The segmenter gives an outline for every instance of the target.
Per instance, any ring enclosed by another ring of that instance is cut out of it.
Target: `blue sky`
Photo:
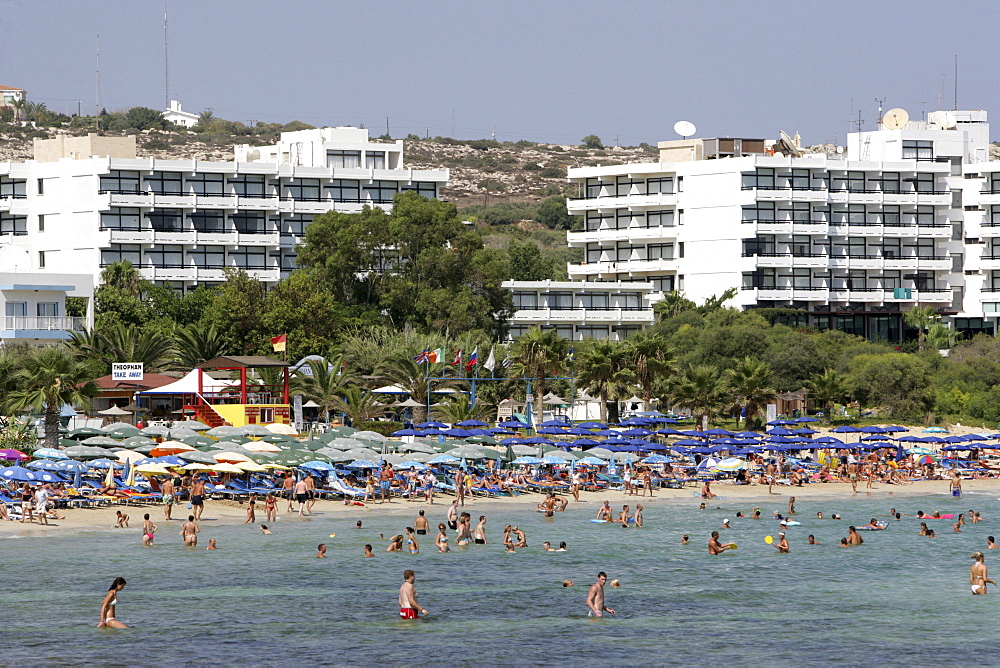
[[[778,129],[801,133],[804,143],[844,142],[853,105],[869,129],[875,124],[877,98],[886,98],[885,107],[905,107],[916,120],[937,106],[943,90],[944,108],[952,108],[954,96],[953,57],[959,55],[959,106],[1000,113],[1000,87],[996,87],[998,3],[951,0],[895,2],[597,2],[589,0],[480,1],[347,1],[169,0],[170,92],[191,112],[213,107],[216,115],[233,120],[285,121],[297,119],[316,125],[363,124],[379,135],[387,125],[396,138],[409,133],[481,138],[495,131],[498,139],[576,143],[588,133],[627,145],[676,138],[671,126],[680,118],[695,122],[699,136],[775,137]],[[28,89],[29,97],[59,111],[94,108],[96,35],[101,34],[101,105],[111,110],[137,105],[161,108],[164,101],[163,2],[156,0],[0,0],[0,83]]]

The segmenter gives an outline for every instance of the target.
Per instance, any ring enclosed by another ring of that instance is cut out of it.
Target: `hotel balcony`
[[[63,340],[70,338],[71,331],[85,331],[87,319],[63,316],[3,316],[2,325],[0,329],[0,339],[6,340],[15,339],[36,339]]]
[[[622,240],[632,240],[639,241],[667,239],[677,238],[677,227],[656,227],[633,227],[618,229],[607,229],[567,233],[568,245],[572,247],[581,245],[586,243],[611,242]]]
[[[239,233],[238,238],[237,245],[244,246],[278,246],[280,242],[280,235],[276,232],[264,234],[251,234]]]
[[[599,209],[620,209],[625,208],[677,206],[677,193],[667,194],[660,193],[649,195],[608,196],[585,198],[571,198],[567,200],[567,210],[571,213]]]
[[[677,259],[655,259],[651,260],[607,261],[568,265],[568,272],[571,278],[604,275],[610,276],[635,273],[644,274],[650,272],[677,271]]]
[[[511,323],[550,324],[576,323],[580,324],[597,323],[619,323],[652,324],[655,320],[655,315],[652,309],[645,308],[638,309],[605,308],[591,309],[576,308],[572,309],[523,309],[515,311],[511,319]]]

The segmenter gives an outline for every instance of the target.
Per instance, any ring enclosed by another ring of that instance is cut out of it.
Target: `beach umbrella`
[[[381,460],[385,463],[390,464],[394,466],[398,466],[401,462],[405,460],[406,455],[395,453],[386,453],[381,455]]]
[[[291,436],[297,436],[298,433],[294,426],[294,425],[282,423],[271,423],[264,426],[274,434],[277,434]]]
[[[486,427],[489,425],[487,423],[476,420],[467,420],[460,422],[456,423],[456,426],[463,427]]]
[[[352,468],[363,469],[368,468],[372,469],[381,467],[374,461],[362,459],[359,459],[347,464],[347,468]]]
[[[407,470],[411,468],[418,470],[424,470],[429,467],[425,464],[420,462],[413,459],[409,459],[401,462],[397,466],[397,468]]]
[[[315,454],[320,454],[330,461],[333,462],[341,462],[339,463],[354,461],[355,457],[344,452],[340,451],[319,451]]]
[[[377,460],[381,453],[369,448],[357,447],[359,448],[352,448],[345,451],[346,454],[353,455],[357,459],[372,459]]]
[[[576,461],[574,465],[602,466],[608,463],[604,460],[596,457],[588,456],[589,457],[584,457]],[[653,456],[659,456],[658,454]]]
[[[113,428],[109,425],[106,429],[108,436],[115,439],[122,439],[138,435],[141,433],[139,429],[130,425],[119,426]]]
[[[334,469],[329,463],[315,460],[305,462],[299,466],[299,468],[310,469],[315,471],[328,472]]]
[[[609,459],[613,455],[612,451],[604,447],[595,447],[583,452],[587,456],[600,458],[605,460]]]
[[[568,461],[549,455],[547,455],[541,459],[539,463],[546,465],[566,465],[570,463]]]
[[[209,436],[217,438],[224,438],[230,436],[243,434],[241,428],[228,425],[223,425],[208,429],[204,433]]]
[[[36,481],[54,483],[64,482],[64,479],[57,475],[56,473],[48,471],[41,470],[34,473]]]
[[[858,433],[862,430],[860,428],[850,425],[843,425],[837,427],[832,430],[833,433]]]
[[[866,425],[860,429],[861,432],[871,434],[883,434],[887,432],[884,428],[874,425]]]
[[[816,422],[820,420],[815,417],[807,416],[796,418],[792,421],[797,423],[801,423]]]
[[[89,437],[105,435],[104,431],[100,429],[89,427],[84,427],[71,430],[66,434],[67,438],[78,440]]]
[[[744,460],[736,458],[727,458],[717,462],[713,468],[717,469],[717,470],[730,472],[739,470],[745,468],[746,464]]]
[[[207,471],[215,469],[216,464],[209,465],[204,463],[194,462],[195,463],[190,463],[183,466],[179,467],[180,470],[185,471]]]
[[[207,467],[214,471],[222,473],[234,473],[239,474],[244,472],[244,470],[238,466],[230,463],[218,463]],[[190,466],[205,466],[201,464],[191,464]]]
[[[282,451],[282,448],[272,443],[266,441],[262,439],[261,441],[251,442],[244,445],[245,449],[254,452],[264,452],[277,453]],[[325,446],[325,444],[321,444],[321,446]]]
[[[156,443],[153,439],[143,435],[136,435],[125,438],[121,441],[121,445],[130,448],[134,448],[137,446],[154,444]]]
[[[418,436],[423,434],[423,432],[417,430],[411,429],[401,429],[392,433],[392,436],[400,437],[405,436]]]
[[[237,452],[229,451],[224,451],[216,453],[212,453],[213,458],[218,462],[238,463],[243,462],[252,461],[248,455]]]
[[[440,454],[432,458],[427,461],[428,464],[453,464],[462,461],[458,458],[447,454]]]
[[[546,457],[554,457],[560,459],[564,461],[574,461],[578,459],[578,456],[570,452],[561,450],[553,450],[546,454]]]
[[[266,471],[267,467],[252,461],[250,462],[240,462],[234,465],[237,467],[243,472],[255,472]]]
[[[89,437],[80,441],[83,445],[96,446],[100,447],[115,446],[119,446],[119,441],[103,435],[101,436],[95,436]]]
[[[92,446],[80,445],[67,448],[64,452],[66,455],[75,459],[92,459],[113,456],[113,452],[104,448]]]
[[[179,442],[195,447],[201,447],[211,445],[217,442],[213,439],[202,435],[196,435],[192,436],[189,436],[179,440]]]
[[[0,449],[0,460],[6,460],[11,461],[15,460],[24,461],[31,459],[31,457],[23,452],[15,449],[11,449]]]
[[[272,432],[262,425],[258,424],[249,424],[240,427],[241,434],[246,436],[255,437],[262,437],[272,435]]]
[[[298,440],[292,437],[282,434],[271,434],[260,439],[256,442],[263,442],[273,444],[293,444],[298,443]]]
[[[63,460],[56,462],[56,463],[59,468],[58,470],[72,473],[82,473],[86,472],[90,469],[90,465],[84,462],[72,460]]]
[[[174,423],[172,428],[182,428],[197,431],[207,431],[210,427],[206,424],[196,420],[182,420]]]
[[[118,462],[104,458],[96,459],[89,462],[90,468],[97,469],[107,469],[114,468],[119,470],[124,469],[124,465]]]
[[[169,436],[169,428],[161,425],[151,425],[140,430],[142,434],[150,437],[159,438],[165,438]]]
[[[40,460],[35,460],[27,464],[26,467],[33,470],[46,470],[50,471],[55,470],[61,470],[59,464],[54,461],[46,459],[38,459]]]
[[[135,468],[135,472],[150,475],[169,475],[170,472],[162,465],[154,463],[147,463],[145,464],[137,465]]]
[[[0,469],[0,477],[13,481],[24,482],[30,482],[38,480],[35,473],[26,468],[18,466],[14,466]]]
[[[510,464],[521,466],[519,465],[537,465],[542,464],[543,460],[537,457],[531,456],[522,456],[515,459]]]
[[[189,462],[193,462],[205,464],[214,464],[217,460],[211,454],[198,451],[181,452],[177,454],[177,458]]]
[[[440,422],[434,421],[428,421],[415,425],[416,427],[421,429],[436,428],[440,429],[447,428],[448,425]]]
[[[930,454],[926,454],[918,457],[917,463],[922,465],[927,464],[933,464],[937,462],[936,457]],[[1,471],[0,475],[2,475]]]
[[[174,454],[184,452],[188,452],[196,450],[195,446],[176,441],[167,441],[160,444],[150,452],[154,456],[158,456]]]
[[[355,439],[365,440],[377,442],[384,442],[389,440],[388,437],[373,431],[360,431],[353,433],[351,437]]]
[[[66,460],[70,458],[63,451],[47,448],[41,448],[33,452],[34,456],[46,459],[57,460]]]
[[[115,456],[119,462],[134,462],[145,458],[144,454],[133,450],[123,449],[115,452]]]

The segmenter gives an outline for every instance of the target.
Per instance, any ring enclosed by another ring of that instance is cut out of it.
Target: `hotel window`
[[[183,232],[182,215],[180,209],[156,209],[146,213],[146,218],[153,230],[160,232]]]
[[[659,259],[670,260],[674,259],[674,244],[651,244],[646,247],[646,260],[655,260]]]
[[[38,251],[38,265],[40,269],[44,269],[46,266],[46,251]]]
[[[674,194],[674,181],[673,177],[659,177],[647,179],[645,188],[646,190],[646,194]]]
[[[135,208],[115,208],[108,212],[101,212],[100,229],[111,229],[135,231],[142,229],[141,224],[141,217],[139,209]]]
[[[0,199],[22,199],[26,197],[26,180],[18,180],[6,179],[0,176]]]
[[[36,306],[36,315],[39,317],[58,317],[59,313],[59,302],[39,302]]]
[[[989,175],[989,184],[988,189],[986,192],[991,194],[1000,193],[1000,172],[994,172]],[[0,197],[3,197],[3,182],[0,182]]]
[[[901,178],[899,173],[884,173],[878,181],[880,183],[882,191],[888,193],[898,193],[902,192],[901,187]]]
[[[775,221],[775,202],[756,202],[754,206],[743,207],[742,212],[742,220],[746,222],[767,221]]]
[[[293,271],[299,268],[297,261],[297,253],[293,250],[286,249],[280,252],[279,261],[279,266],[282,271]]]
[[[673,211],[666,210],[668,211],[650,211],[646,213],[645,220],[645,227],[665,227],[667,228],[674,227],[674,216]]]
[[[743,239],[743,256],[747,257],[756,255],[765,256],[772,256],[776,255],[776,248],[775,237],[772,235],[759,235],[757,238]]]
[[[360,201],[360,183],[355,180],[348,180],[334,179],[328,187],[328,191],[332,200],[340,202],[350,202],[354,203]]]
[[[0,212],[0,235],[22,236],[27,235],[27,216],[16,216]]]
[[[782,206],[778,213],[780,213],[779,220],[790,220],[796,222],[804,222],[806,223],[810,221],[810,203],[806,202],[792,202]]]
[[[547,308],[554,310],[573,310],[573,295],[569,292],[549,292],[543,296]]]
[[[598,198],[607,195],[602,192],[602,182],[598,179],[594,178],[592,179],[587,179],[585,183],[585,198],[588,199]]]
[[[868,251],[866,244],[866,239],[863,237],[851,237],[847,239],[846,248],[848,257],[857,258],[863,258],[867,257]]]
[[[915,241],[913,246],[916,250],[916,255],[921,258],[931,258],[935,257],[935,242],[934,238],[926,239],[917,238]]]
[[[225,246],[197,246],[187,252],[188,257],[193,263],[195,267],[203,269],[221,269],[225,267]]]
[[[796,268],[792,270],[791,278],[793,287],[797,289],[811,289],[823,287],[821,281],[817,280],[814,284],[812,270],[807,268]]]
[[[883,206],[881,213],[881,221],[884,226],[895,227],[899,227],[903,226],[901,214],[901,210],[899,206]]]
[[[807,190],[811,188],[810,173],[808,169],[792,169],[789,176],[789,182],[793,190]]]
[[[618,176],[616,182],[616,196],[621,197],[626,197],[632,195],[639,195],[646,194],[646,185],[644,180],[631,178],[627,176]]]
[[[919,226],[933,226],[935,222],[934,208],[927,206],[921,206],[916,208],[916,221]]]
[[[308,215],[298,214],[296,215],[287,215],[282,217],[279,222],[281,233],[301,237],[305,235],[306,227],[313,221],[313,215]]]
[[[865,192],[865,173],[861,171],[850,171],[846,173],[844,180],[845,189],[850,192]]]
[[[640,247],[638,248],[630,246],[629,242],[625,241],[617,241],[615,249],[613,253],[613,260],[619,262],[626,262],[631,260],[634,252],[638,251]]]
[[[38,232],[45,232],[45,216],[40,213],[37,217],[37,224]]]
[[[187,178],[186,182],[194,194],[204,196],[224,196],[225,192],[224,174],[217,174],[208,173],[204,174],[195,174]]]
[[[926,193],[932,193],[935,189],[935,183],[934,174],[930,173],[918,173],[912,181],[914,184],[914,188],[917,192]]]
[[[144,258],[146,263],[155,267],[174,268],[183,267],[183,247],[179,245],[154,245],[144,251]]]
[[[240,197],[255,198],[262,198],[266,197],[266,184],[264,175],[241,175],[229,177],[229,184],[233,187],[235,195]]]
[[[360,168],[361,155],[360,151],[327,151],[327,162],[329,167],[338,168]]]
[[[641,293],[623,293],[618,296],[618,302],[619,308],[626,310],[642,310],[642,298]]]
[[[846,279],[847,286],[847,290],[862,291],[867,289],[867,273],[863,270],[850,270]]]
[[[182,194],[182,174],[178,172],[155,172],[145,177],[145,185],[150,192],[160,195],[178,195]]]
[[[514,340],[528,333],[530,328],[526,325],[513,325],[508,328],[507,336],[508,340]]]
[[[776,186],[775,170],[770,168],[758,168],[753,174],[745,175],[745,186],[765,190],[774,190]]]
[[[239,247],[228,252],[228,257],[233,260],[234,267],[242,268],[266,268],[267,264],[266,250],[264,248],[244,247]]]
[[[368,169],[385,169],[385,152],[374,152],[368,151],[365,155],[365,167]]]
[[[394,181],[372,181],[371,183],[364,186],[366,196],[376,203],[391,203],[398,189],[398,183]]]
[[[591,339],[596,340],[605,340],[609,338],[609,331],[607,326],[577,326],[576,331],[581,340]]]
[[[604,250],[599,244],[587,244],[585,248],[585,262],[589,264],[604,261],[602,257]]]
[[[847,206],[847,220],[850,225],[859,225],[863,226],[867,224],[866,211],[865,206],[860,204],[853,204]]]
[[[293,179],[287,183],[285,191],[287,197],[297,201],[320,201],[320,184],[319,179]]]
[[[414,191],[419,195],[428,199],[436,199],[437,195],[437,187],[435,182],[410,182],[412,183],[402,185],[402,191]]]
[[[523,309],[534,310],[538,308],[538,296],[536,292],[513,292],[513,304],[515,309],[518,310]]]
[[[610,213],[602,213],[594,211],[590,211],[586,213],[586,231],[598,231],[606,229],[613,229],[616,223],[614,214]]]
[[[109,249],[102,249],[101,254],[101,266],[106,266],[113,263],[124,261],[128,261],[137,266],[141,266],[141,251],[139,245],[123,244],[112,244]]]
[[[580,308],[592,310],[609,310],[609,295],[606,293],[582,293],[578,295],[578,301]]]
[[[45,191],[45,185],[44,187],[45,180],[40,178],[37,181],[37,194],[40,196],[44,195]]]
[[[194,230],[204,233],[223,233],[227,232],[224,214],[222,210],[197,210],[189,213],[188,216]]]
[[[890,259],[897,259],[903,257],[901,239],[897,238],[893,239],[887,238],[883,238],[881,247],[882,251],[882,257]]]
[[[674,292],[674,276],[649,276],[646,280],[651,283],[652,283],[654,291],[659,292]]]
[[[762,268],[754,272],[743,273],[743,288],[772,289],[776,287],[776,268]]]
[[[6,302],[5,307],[5,316],[10,317],[27,317],[27,302]]]
[[[241,211],[231,214],[230,218],[234,225],[237,232],[244,234],[250,234],[255,235],[268,233],[264,212]]]
[[[100,176],[100,192],[106,193],[129,194],[136,194],[140,193],[140,179],[138,171],[111,171],[109,174]]]
[[[902,144],[902,159],[914,159],[922,161],[928,161],[933,160],[933,142],[928,140],[919,141],[917,140],[904,140]]]

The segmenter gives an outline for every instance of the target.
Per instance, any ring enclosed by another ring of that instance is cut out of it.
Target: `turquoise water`
[[[779,531],[775,521],[735,519],[735,512],[759,505],[766,515],[785,509],[786,497],[697,511],[697,500],[645,502],[646,529],[590,524],[600,498],[548,519],[524,506],[487,510],[489,544],[438,555],[431,536],[423,538],[421,555],[385,553],[377,533],[399,533],[419,507],[399,504],[392,516],[366,512],[350,518],[280,519],[270,537],[248,527],[205,522],[201,539],[218,538],[220,551],[186,550],[180,545],[179,522],[160,524],[156,548],[141,549],[139,531],[108,531],[46,537],[0,539],[5,586],[0,591],[4,614],[2,664],[225,665],[477,663],[559,664],[802,664],[806,662],[907,665],[989,663],[994,659],[993,621],[1000,594],[971,597],[968,584],[971,551],[984,550],[995,579],[1000,573],[1000,556],[985,551],[986,535],[1000,535],[1000,505],[995,496],[966,494],[961,500],[942,495],[849,500],[802,501],[796,504],[802,525],[788,530],[792,553],[779,555],[762,537]],[[864,532],[865,546],[837,548],[848,524],[862,525],[893,507],[904,513],[981,511],[987,521],[952,534],[950,520],[930,521],[939,538],[918,537],[919,520],[908,516],[881,532]],[[405,568],[415,569],[420,601],[432,613],[426,621],[399,621],[396,594]],[[134,628],[118,631],[96,629],[100,602],[112,578],[121,575],[130,582],[119,598],[118,617]],[[599,569],[622,581],[622,588],[606,588],[607,604],[619,613],[613,618],[587,619],[585,597]],[[738,541],[740,550],[709,558],[705,542],[726,516],[734,522],[722,539]],[[500,544],[500,530],[505,522],[519,523],[531,547],[507,555]],[[543,553],[539,548],[543,540],[569,542],[568,553]],[[811,519],[817,510],[842,513],[844,521]],[[327,560],[313,558],[319,542],[329,544]],[[376,546],[375,559],[360,558],[366,541]],[[444,506],[434,506],[432,525],[443,518]],[[691,545],[680,546],[681,533],[691,534]],[[352,529],[357,518],[364,519],[365,529]],[[822,545],[805,544],[811,532]],[[562,588],[565,577],[579,586]]]

